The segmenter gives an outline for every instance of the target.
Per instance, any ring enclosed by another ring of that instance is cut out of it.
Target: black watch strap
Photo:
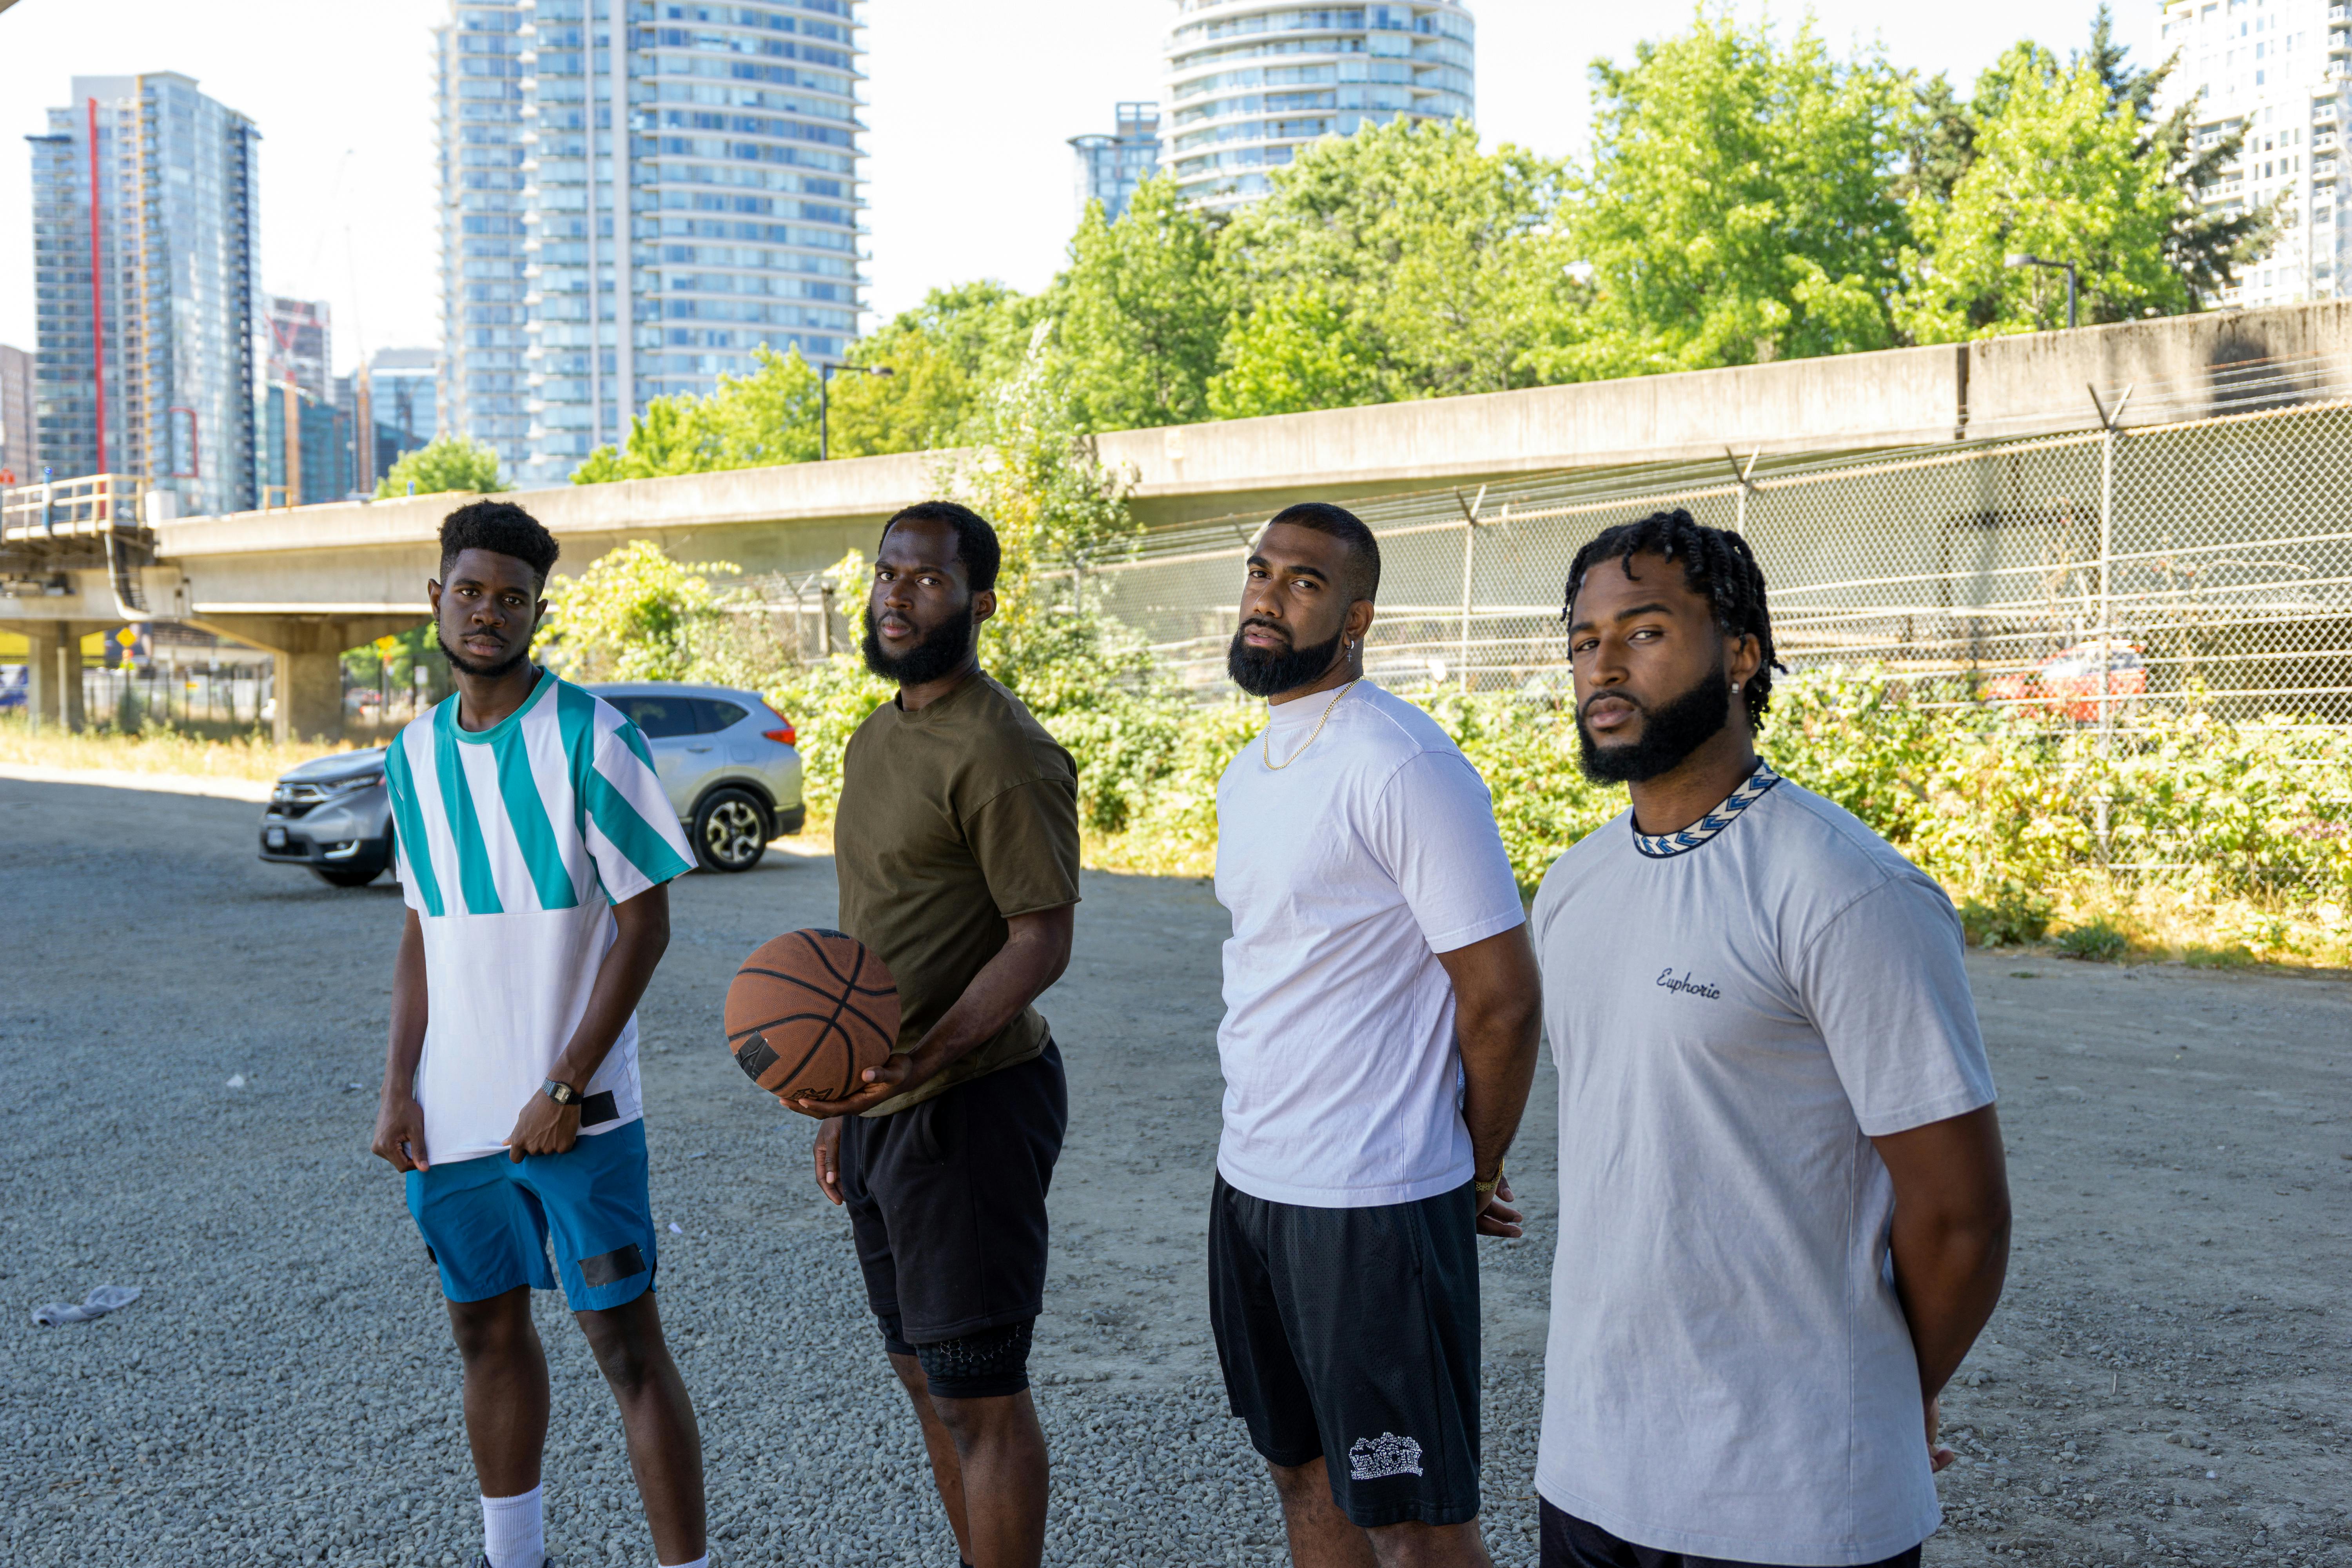
[[[583,1099],[580,1091],[572,1086],[551,1079],[542,1083],[541,1093],[560,1106],[576,1105]]]

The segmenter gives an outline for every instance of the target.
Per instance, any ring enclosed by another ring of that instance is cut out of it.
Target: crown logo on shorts
[[[1351,1479],[1357,1480],[1375,1479],[1406,1474],[1423,1476],[1422,1447],[1416,1440],[1384,1432],[1380,1437],[1358,1439],[1349,1451]]]

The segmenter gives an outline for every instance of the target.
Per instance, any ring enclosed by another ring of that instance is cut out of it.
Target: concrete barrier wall
[[[1097,442],[1102,459],[1131,476],[1138,515],[1149,527],[1271,508],[1305,496],[1346,499],[1550,471],[1711,458],[1729,452],[1851,451],[2085,428],[2095,421],[2086,385],[2156,387],[2126,418],[2189,418],[2217,411],[2253,360],[2352,354],[2352,301],[2329,303],[2174,318],[1977,342],[1107,435]],[[819,570],[854,546],[870,550],[880,523],[902,505],[938,493],[961,454],[936,452],[550,489],[518,495],[564,544],[563,570],[575,570],[627,538],[653,538],[679,559],[729,562],[749,572]],[[185,575],[186,603],[197,613],[420,611],[439,521],[461,498],[441,495],[166,521],[156,528],[162,559]]]

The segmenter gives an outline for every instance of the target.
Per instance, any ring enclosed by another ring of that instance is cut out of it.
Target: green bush
[[[2118,962],[2128,953],[2130,943],[2126,934],[2106,920],[2095,920],[2066,930],[2057,937],[2054,944],[2061,956],[2093,962]]]
[[[1952,893],[1971,941],[1986,946],[2041,941],[2069,909],[2063,952],[2119,956],[2125,929],[2104,916],[2160,887],[2174,903],[2148,918],[2177,924],[2179,910],[2203,909],[2213,952],[2351,949],[2352,734],[2314,724],[2224,722],[2197,702],[2107,738],[2046,716],[1982,705],[1964,682],[1903,682],[1877,670],[1815,668],[1780,682],[1758,744],[1781,773],[1849,809]],[[1083,824],[1099,851],[1143,869],[1203,871],[1213,861],[1216,783],[1238,750],[1263,727],[1263,707],[1233,696],[1205,704],[1178,689],[1136,636],[1083,604],[1066,561],[1134,532],[1122,476],[1105,471],[1049,385],[1041,340],[987,413],[979,446],[939,483],[992,519],[1003,549],[997,613],[982,632],[982,667],[1013,689],[1077,761]],[[839,802],[842,750],[858,724],[892,693],[852,653],[805,664],[743,629],[764,622],[701,575],[639,541],[551,592],[550,647],[585,668],[760,688],[800,729],[808,805],[822,823]],[[1588,782],[1579,770],[1572,708],[1561,701],[1451,690],[1415,694],[1485,775],[1516,879],[1529,895],[1561,852],[1624,810],[1625,792]],[[832,574],[857,630],[869,569],[854,552]]]

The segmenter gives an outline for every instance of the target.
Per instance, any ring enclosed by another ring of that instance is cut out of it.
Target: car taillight
[[[772,718],[775,720],[779,727],[762,731],[763,738],[786,745],[797,745],[797,738],[795,727],[774,710],[772,705],[762,704]]]

